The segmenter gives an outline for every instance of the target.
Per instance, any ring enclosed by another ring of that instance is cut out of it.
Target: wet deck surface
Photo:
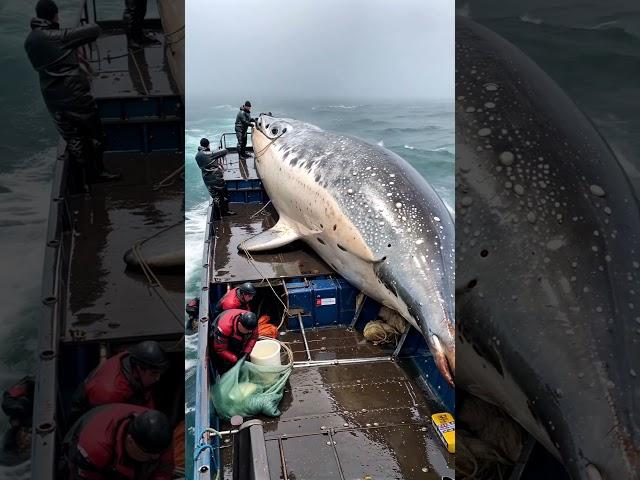
[[[245,180],[250,179],[257,179],[259,178],[255,168],[254,158],[252,157],[245,159],[240,159],[237,154],[231,152],[225,155],[223,162],[224,169],[224,176],[225,180],[234,179],[232,180],[241,179]]]
[[[117,29],[105,29],[96,43],[98,48],[92,50],[90,58],[92,67],[96,75],[92,81],[92,89],[95,97],[127,97],[141,95],[179,95],[178,89],[170,78],[169,68],[165,56],[165,36],[160,32],[148,32],[161,44],[128,50],[127,40],[121,28]]]
[[[429,421],[434,404],[416,382],[406,373],[402,363],[383,361],[377,362],[294,368],[280,406],[282,414],[278,419],[263,418],[271,479],[290,479],[402,479],[406,480],[454,478],[454,456],[447,453]],[[365,341],[359,333],[346,331],[340,327],[305,332],[313,357],[346,358],[381,357],[389,354],[389,348],[376,347]],[[288,332],[282,339],[291,343],[296,359],[306,359],[304,343],[300,349],[299,333]],[[224,465],[229,465],[232,451],[231,447],[222,449]],[[225,478],[231,478],[229,468],[225,468]]]
[[[261,203],[232,203],[229,208],[237,214],[233,216],[226,216],[214,222],[215,243],[209,264],[213,266],[213,282],[232,282],[255,281],[265,278],[296,277],[312,276],[334,272],[312,249],[302,242],[297,242],[270,252],[251,254],[252,259],[238,252],[238,246],[241,242],[270,228],[276,224],[278,216],[274,208],[270,205],[261,212],[257,214],[265,205]],[[239,159],[236,153],[229,153],[224,159],[225,179],[258,179],[252,158],[245,160]]]
[[[184,220],[182,208],[184,185],[179,176],[174,184],[154,191],[153,186],[181,166],[184,160],[182,154],[159,154],[143,155],[130,153],[105,155],[105,164],[110,170],[123,173],[123,180],[95,185],[91,197],[77,196],[68,199],[74,222],[74,234],[69,236],[71,261],[68,282],[67,313],[61,334],[63,341],[81,340],[101,340],[143,335],[164,336],[183,332],[182,320],[178,322],[161,299],[158,288],[151,288],[145,274],[128,270],[122,256],[136,241],[144,239],[172,225],[178,225],[169,231],[165,242],[183,249],[184,239],[184,228],[178,224]],[[164,299],[183,317],[184,288],[184,273],[162,274],[155,272],[168,294]],[[149,331],[149,325],[153,325],[153,331]]]

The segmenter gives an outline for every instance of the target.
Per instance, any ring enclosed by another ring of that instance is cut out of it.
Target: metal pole
[[[351,364],[368,363],[386,361],[392,361],[392,356],[385,356],[383,357],[357,358],[349,359],[315,360],[293,362],[293,368],[300,368],[314,366],[323,366],[338,365]]]
[[[351,332],[354,328],[363,307],[364,303],[366,297],[365,297],[364,293],[360,292],[359,292],[356,299],[356,306],[353,318],[348,328]]]
[[[301,318],[301,314],[299,312],[297,315],[299,322],[300,327],[304,342],[308,361],[311,362],[311,357],[309,348],[305,332],[303,323]]]
[[[399,354],[405,341],[408,334],[411,328],[411,326],[407,321],[407,324],[405,330],[402,335],[392,355],[392,358],[395,360]]]

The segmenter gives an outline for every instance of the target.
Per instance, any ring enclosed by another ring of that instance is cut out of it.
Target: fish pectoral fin
[[[238,246],[239,251],[257,252],[269,250],[276,248],[281,247],[301,238],[301,235],[284,221],[281,219],[275,226],[240,243]]]

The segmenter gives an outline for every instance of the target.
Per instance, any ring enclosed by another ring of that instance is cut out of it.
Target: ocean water
[[[252,116],[269,111],[275,116],[293,118],[314,124],[326,130],[352,135],[374,144],[382,145],[405,159],[422,174],[449,206],[454,205],[454,124],[453,101],[421,101],[412,103],[336,101],[315,101],[263,102],[252,98]],[[186,177],[185,278],[187,299],[198,295],[207,205],[209,198],[194,158],[201,137],[207,137],[215,149],[222,133],[234,132],[234,124],[239,105],[223,104],[203,104],[191,105],[188,100],[185,149]],[[196,339],[195,335],[186,338],[186,399],[194,399]],[[186,400],[187,425],[193,426],[193,401]],[[187,438],[187,452],[192,451],[191,434]]]

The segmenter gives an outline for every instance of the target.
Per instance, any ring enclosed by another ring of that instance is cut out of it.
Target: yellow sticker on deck
[[[436,431],[450,453],[455,453],[455,422],[453,417],[450,413],[443,412],[431,415],[432,423]]]

